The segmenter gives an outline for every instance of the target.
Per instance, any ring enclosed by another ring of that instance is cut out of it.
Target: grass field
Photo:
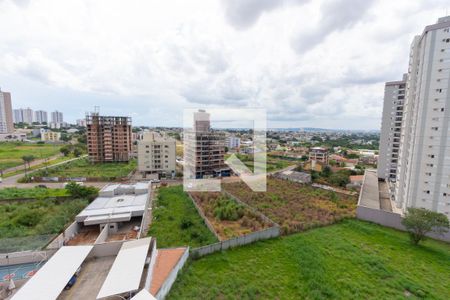
[[[59,154],[60,145],[40,144],[31,144],[19,142],[0,142],[0,168],[1,170],[17,166],[23,164],[22,156],[29,155],[33,155],[38,159],[50,157]]]
[[[191,194],[199,207],[200,207],[210,223],[214,228],[221,240],[224,240],[243,235],[270,227],[273,224],[266,223],[260,216],[249,209],[245,206],[239,204],[233,199],[221,193],[207,192],[197,192]]]
[[[167,299],[329,299],[450,299],[450,245],[432,240],[426,241],[423,245],[415,246],[411,245],[407,234],[370,223],[353,220],[346,220],[338,224],[315,229],[285,237],[261,242],[230,250],[213,254],[187,264],[174,285]]]
[[[43,199],[50,197],[54,197],[69,196],[67,189],[58,189],[40,188],[36,187],[34,188],[6,188],[0,189],[0,200],[5,199],[29,198]]]
[[[154,202],[153,209],[153,219],[147,236],[157,237],[157,246],[161,248],[166,247],[184,246],[197,247],[217,242],[216,238],[209,230],[195,208],[192,202],[184,191],[182,185],[178,186],[164,187],[159,189],[159,193],[157,198]]]
[[[353,196],[348,196],[325,190],[316,188],[310,186],[279,179],[269,178],[267,182],[267,192],[253,192],[246,184],[241,182],[225,184],[222,186],[233,195],[249,205],[255,208],[280,225],[284,234],[301,231],[307,229],[319,226],[331,224],[342,219],[355,216],[357,199]]]
[[[49,168],[46,170],[42,170],[32,173],[33,176],[42,177],[46,176],[65,177],[99,177],[105,179],[113,179],[127,176],[130,172],[136,168],[137,164],[135,160],[133,160],[128,163],[101,163],[93,164],[89,162],[87,158],[83,158],[55,167]]]

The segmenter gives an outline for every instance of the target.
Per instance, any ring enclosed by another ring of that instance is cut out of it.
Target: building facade
[[[44,123],[48,123],[48,116],[46,111],[40,110],[38,110],[34,112],[34,121],[41,124]]]
[[[145,132],[141,141],[139,139],[137,148],[138,158],[138,169],[140,173],[159,174],[165,177],[174,176],[176,169],[176,142],[174,139],[167,137],[163,137],[155,132]]]
[[[125,162],[129,161],[131,152],[131,118],[119,116],[101,116],[97,113],[93,113],[86,116],[87,130],[87,145],[89,158],[91,162]]]
[[[42,141],[51,142],[55,142],[60,141],[61,135],[61,133],[52,131],[51,130],[41,129],[40,133],[41,135],[41,139]]]
[[[32,109],[30,108],[24,108],[26,109],[21,108],[19,109],[14,109],[14,123],[21,123],[32,124],[34,119],[34,114]]]
[[[2,92],[0,89],[0,133],[14,133],[13,114],[12,109],[11,94],[8,92]]]
[[[404,211],[409,207],[420,207],[443,213],[450,217],[450,140],[449,136],[450,124],[450,16],[439,19],[437,23],[426,27],[422,34],[414,38],[411,47],[407,82],[401,133],[399,157],[394,195],[397,207]]]
[[[63,113],[58,111],[53,111],[55,112],[51,112],[51,121],[52,123],[56,123],[59,124],[64,122],[63,117]]]
[[[231,172],[230,168],[224,163],[225,145],[225,135],[224,133],[212,130],[210,124],[210,114],[205,112],[204,110],[200,110],[194,113],[194,123],[193,130],[186,130],[184,136],[184,150],[185,172],[188,178],[194,178],[198,179],[225,176],[229,176]]]
[[[310,149],[309,154],[309,159],[310,161],[319,162],[325,165],[329,164],[328,163],[328,150],[324,148],[320,147],[314,147]]]
[[[392,183],[396,181],[396,175],[400,144],[401,133],[403,114],[403,108],[405,97],[407,74],[404,74],[403,79],[399,81],[386,82],[385,86],[383,110],[380,139],[380,145],[377,171],[378,177]]]
[[[241,139],[240,138],[233,135],[231,136],[229,136],[226,141],[226,144],[229,149],[238,149],[240,147],[240,143]]]

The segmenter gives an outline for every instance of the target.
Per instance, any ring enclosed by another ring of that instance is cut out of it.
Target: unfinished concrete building
[[[131,152],[131,138],[132,134],[130,117],[116,116],[101,116],[97,113],[91,113],[86,116],[87,136],[87,143],[89,159],[92,162],[125,162],[129,161]]]
[[[210,124],[210,114],[205,112],[204,110],[200,110],[194,113],[194,126],[193,130],[186,130],[184,138],[185,150],[185,167],[189,178],[194,178],[198,179],[225,176],[230,176],[231,169],[224,163],[225,145],[225,135],[224,133],[212,130]]]

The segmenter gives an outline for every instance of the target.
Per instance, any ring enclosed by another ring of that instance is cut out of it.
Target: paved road
[[[30,163],[30,167],[32,167],[37,165],[42,164],[46,162],[51,163],[51,161],[59,158],[62,157],[62,154],[59,154],[57,155],[42,159],[37,159],[31,162]],[[18,170],[22,171],[24,169],[24,165],[23,164],[18,166],[2,170],[3,174],[5,174],[18,171]]]
[[[17,180],[23,177],[25,173],[21,173],[10,177],[4,178],[2,183],[0,183],[0,188],[8,187],[29,188],[35,187],[35,186],[43,184],[50,188],[63,188],[65,183],[18,183]],[[107,182],[86,182],[85,185],[98,187],[100,188],[107,184]],[[67,163],[87,156],[86,155],[75,158],[48,166],[49,168]],[[39,170],[45,169],[47,167],[44,167],[33,170],[33,172]]]

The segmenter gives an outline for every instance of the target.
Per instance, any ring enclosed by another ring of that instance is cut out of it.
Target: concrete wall
[[[28,251],[20,252],[5,254],[0,254],[0,266],[5,266],[9,264],[10,265],[29,263],[38,262],[45,260],[51,257],[56,251],[57,250],[46,250],[44,251]],[[6,257],[8,254],[8,260]]]
[[[191,250],[191,254],[195,257],[199,257],[213,253],[219,251],[225,250],[230,248],[244,245],[252,243],[257,241],[262,240],[278,237],[280,234],[280,228],[277,226],[276,226],[263,230],[251,233],[240,237],[233,238],[228,240],[213,244],[197,248]]]
[[[88,258],[101,257],[109,256],[113,256],[117,255],[122,245],[122,244],[127,241],[114,241],[112,242],[96,244],[93,248],[88,256]]]
[[[147,271],[146,279],[144,288],[149,291],[151,285],[154,268],[157,256],[156,239],[152,239],[151,244],[151,249],[152,247],[149,265]]]
[[[397,229],[402,231],[406,231],[406,229],[401,222],[403,217],[400,214],[377,209],[370,208],[362,206],[358,206],[357,209],[356,215],[358,219],[364,220],[376,223],[385,226]],[[443,235],[439,235],[432,233],[428,235],[429,237],[440,240],[450,242],[450,232]]]
[[[96,240],[94,243],[95,244],[100,244],[106,242],[107,239],[109,235],[109,226],[104,226],[104,227],[101,231]]]
[[[147,230],[151,220],[152,220],[152,210],[148,208],[152,208],[152,204],[153,194],[152,184],[150,183],[147,200],[145,205],[144,212],[143,214],[139,232],[138,235],[139,238],[142,238],[146,236],[148,230]]]
[[[175,281],[179,271],[181,270],[189,256],[189,249],[188,247],[176,265],[172,270],[167,278],[160,288],[157,294],[156,295],[156,299],[161,300],[165,298],[169,292],[172,286]]]
[[[197,211],[204,221],[209,230],[214,234],[219,241],[221,240],[219,235],[218,234],[215,230],[211,223],[210,223],[208,219],[204,214],[202,210],[197,204],[191,195],[188,192],[189,197],[191,200]]]
[[[80,228],[80,225],[76,222],[74,222],[66,228],[64,232],[59,235],[52,241],[49,244],[46,248],[49,249],[57,249],[61,248],[64,244],[64,243],[68,241],[75,236],[78,232]]]

